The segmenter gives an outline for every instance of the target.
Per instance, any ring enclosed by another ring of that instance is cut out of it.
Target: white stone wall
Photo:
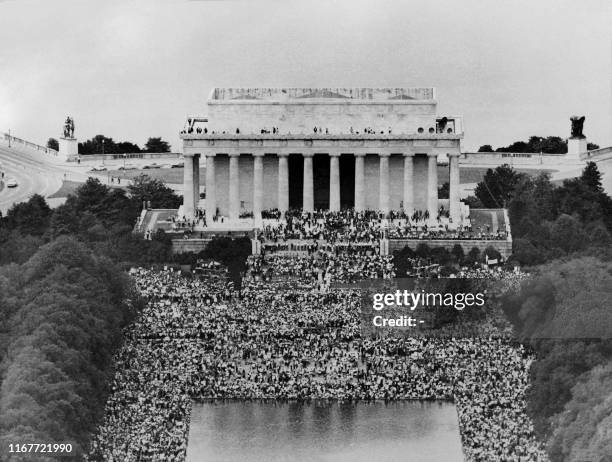
[[[328,103],[256,104],[208,104],[209,123],[207,125],[209,132],[235,134],[238,127],[240,134],[260,134],[262,128],[271,129],[276,126],[281,133],[302,134],[312,134],[314,126],[329,130],[330,134],[349,134],[351,126],[355,132],[363,133],[364,128],[372,128],[378,133],[382,131],[387,134],[390,127],[394,133],[417,133],[418,127],[423,127],[426,133],[436,122],[436,104],[427,102],[420,104],[334,104]]]
[[[212,91],[207,103],[207,127],[209,132],[236,134],[237,127],[241,134],[260,134],[262,128],[271,129],[276,126],[281,133],[302,134],[311,134],[315,126],[334,134],[349,133],[351,127],[357,132],[363,133],[365,128],[374,129],[378,134],[382,131],[387,134],[390,127],[394,133],[416,133],[421,126],[426,134],[431,127],[436,127],[436,107],[435,92],[433,88],[217,88]],[[458,134],[462,129],[459,119],[455,125]]]

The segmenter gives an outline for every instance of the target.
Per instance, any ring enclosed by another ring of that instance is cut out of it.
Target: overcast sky
[[[79,140],[99,134],[143,144],[149,136],[161,136],[170,141],[174,150],[180,150],[178,135],[187,114],[204,114],[206,97],[214,86],[274,87],[329,86],[333,87],[436,86],[440,114],[463,115],[465,128],[464,151],[489,143],[497,147],[535,134],[569,136],[571,114],[586,115],[585,135],[602,146],[612,146],[612,9],[610,0],[424,0],[224,0],[0,0],[0,129],[39,143],[60,135],[65,115],[73,115]]]

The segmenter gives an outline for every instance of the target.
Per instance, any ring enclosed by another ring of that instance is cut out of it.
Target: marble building
[[[205,165],[206,217],[223,216],[225,222],[231,223],[252,212],[255,226],[261,222],[261,210],[276,209],[283,211],[291,208],[339,210],[343,208],[390,210],[402,210],[411,215],[414,210],[427,211],[435,218],[441,205],[446,204],[453,224],[462,220],[459,193],[459,159],[463,130],[461,117],[437,115],[436,91],[432,88],[214,88],[207,101],[207,115],[189,118],[181,134],[185,164],[183,213],[187,219],[193,218],[199,199],[200,186],[199,167]],[[450,169],[450,199],[444,202],[438,200],[437,164],[447,161]]]

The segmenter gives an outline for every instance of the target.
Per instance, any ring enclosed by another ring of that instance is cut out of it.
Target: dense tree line
[[[405,277],[408,272],[414,272],[417,266],[440,265],[440,275],[444,277],[456,272],[463,266],[472,266],[477,263],[484,263],[487,258],[500,260],[501,256],[500,252],[492,246],[488,246],[483,252],[477,247],[473,247],[466,253],[460,244],[455,244],[450,251],[443,247],[431,247],[425,243],[419,243],[414,250],[407,246],[402,249],[393,252],[394,258],[394,263],[398,277]]]
[[[567,141],[557,136],[539,137],[541,136],[531,136],[528,141],[517,141],[505,147],[500,147],[494,150],[490,144],[482,145],[477,152],[502,152],[525,153],[563,154],[567,153]],[[587,149],[590,150],[598,149],[599,145],[592,143],[587,143]]]
[[[600,174],[595,163],[587,163],[580,177],[564,181],[561,185],[553,185],[548,174],[542,173],[535,177],[519,173],[505,165],[489,171],[476,190],[476,201],[487,207],[507,207],[512,225],[513,241],[513,260],[525,265],[535,265],[536,277],[522,284],[518,291],[508,294],[502,301],[503,308],[515,327],[519,338],[536,351],[538,359],[531,368],[531,387],[528,393],[528,409],[540,437],[546,442],[552,461],[579,460],[603,461],[602,456],[611,454],[610,439],[606,437],[612,427],[612,405],[609,392],[612,387],[612,312],[608,309],[612,303],[612,256],[610,249],[612,226],[612,199],[603,191]]]
[[[612,323],[612,264],[593,257],[579,257],[563,261],[555,261],[538,268],[536,277],[522,285],[520,289],[505,296],[502,300],[502,306],[514,325],[521,340],[530,345],[537,353],[538,360],[531,367],[531,387],[528,393],[528,409],[540,437],[546,442],[552,461],[581,460],[606,461],[605,456],[612,454],[612,441],[609,437],[612,426]]]
[[[603,191],[600,173],[595,163],[587,163],[580,177],[563,181],[561,185],[553,184],[546,172],[534,177],[515,171],[506,165],[488,171],[475,190],[476,197],[470,200],[472,206],[507,207],[512,225],[513,243],[512,260],[533,267],[536,277],[523,283],[519,289],[503,297],[502,306],[515,327],[520,340],[529,345],[537,354],[537,360],[531,367],[531,386],[528,393],[528,409],[540,438],[547,443],[548,451],[552,461],[591,460],[595,462],[609,461],[612,445],[609,435],[612,430],[612,312],[609,308],[612,304],[612,199]],[[512,145],[504,150],[518,152],[533,151],[537,139],[527,146]]]
[[[42,196],[34,195],[26,202],[15,204],[0,221],[0,264],[14,263],[24,263],[33,255],[39,246],[63,235],[73,236],[85,243],[99,255],[107,256],[117,263],[146,264],[170,260],[171,243],[163,231],[155,235],[151,241],[133,235],[132,231],[144,202],[149,202],[153,208],[177,208],[182,200],[161,182],[143,175],[137,178],[126,190],[119,188],[111,188],[92,178],[77,189],[76,194],[69,196],[63,205],[51,210]]]
[[[107,395],[106,385],[112,374],[112,356],[120,344],[122,329],[131,321],[141,304],[139,297],[126,274],[118,269],[108,258],[98,256],[85,244],[72,237],[63,236],[43,246],[25,263],[0,266],[0,376],[0,443],[5,457],[10,443],[37,442],[70,442],[78,455],[87,446],[90,435],[100,417]],[[35,456],[36,460],[51,460]]]
[[[507,165],[488,170],[482,182],[478,184],[475,192],[477,201],[485,207],[499,208],[504,207],[508,208],[514,241],[513,246],[513,258],[523,265],[540,264],[555,258],[578,252],[587,253],[608,254],[612,230],[612,199],[602,190],[601,175],[595,163],[589,162],[580,177],[563,181],[563,185],[557,186],[552,183],[548,174],[542,173],[535,177],[517,172]]]
[[[144,201],[151,201],[153,206],[176,206],[181,200],[160,182],[142,177],[126,190],[108,187],[91,178],[61,205],[52,211],[42,196],[34,195],[28,201],[13,205],[5,217],[0,217],[0,272],[0,441],[4,452],[8,443],[44,441],[71,442],[80,452],[87,444],[90,433],[101,414],[112,369],[111,357],[121,343],[121,330],[134,316],[141,304],[122,268],[136,264],[164,263],[171,260],[171,241],[162,231],[148,241],[132,233],[136,219]]]
[[[78,151],[80,155],[97,154],[114,154],[135,153],[146,152],[155,153],[170,152],[171,147],[169,143],[165,141],[160,137],[150,137],[145,144],[144,148],[140,148],[137,144],[126,141],[117,142],[110,138],[103,135],[97,135],[90,139],[78,144]]]

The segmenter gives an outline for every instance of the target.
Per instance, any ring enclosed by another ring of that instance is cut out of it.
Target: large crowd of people
[[[131,273],[148,305],[126,334],[126,341],[117,358],[116,373],[102,423],[94,439],[87,458],[91,461],[184,461],[186,456],[191,400],[244,399],[369,401],[374,400],[451,400],[456,404],[465,458],[469,461],[542,461],[548,458],[536,438],[525,408],[525,392],[528,385],[528,369],[533,358],[525,348],[504,335],[488,335],[475,338],[414,336],[387,331],[384,335],[373,335],[365,328],[356,289],[328,289],[322,281],[349,281],[359,278],[386,278],[394,276],[392,260],[372,252],[314,254],[296,259],[277,255],[253,256],[248,261],[249,270],[240,288],[230,284],[218,264],[203,265],[199,276],[184,275],[172,270],[133,269]],[[499,279],[517,277],[515,272],[465,268],[463,276]]]
[[[349,209],[340,211],[323,210],[314,212],[307,212],[300,210],[293,210],[286,212],[284,218],[277,209],[263,212],[264,225],[259,238],[264,242],[275,242],[291,240],[321,240],[332,243],[337,242],[347,242],[351,243],[362,242],[374,243],[383,238],[394,239],[423,239],[430,240],[443,239],[466,240],[503,240],[507,238],[506,230],[492,229],[486,225],[474,227],[470,224],[454,229],[445,217],[447,211],[441,208],[435,223],[431,221],[427,211],[415,211],[409,216],[401,212],[380,213],[376,211],[358,211]]]

